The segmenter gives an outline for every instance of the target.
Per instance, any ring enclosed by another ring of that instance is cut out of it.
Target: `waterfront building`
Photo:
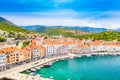
[[[0,71],[1,71],[5,70],[6,62],[6,56],[4,51],[2,50],[0,50]]]
[[[104,44],[104,41],[92,41],[94,42],[90,43],[90,45],[89,45],[92,53],[97,52],[105,52],[106,50],[106,48]]]
[[[91,53],[90,47],[87,45],[78,45],[80,46],[76,46],[72,49],[72,53],[77,54],[86,54]]]
[[[12,47],[10,48],[4,48],[3,51],[5,52],[6,56],[6,64],[9,68],[11,66],[15,66],[18,61],[19,56],[18,58],[18,56],[19,52],[18,54],[18,49],[16,47]]]
[[[64,44],[61,44],[61,47],[59,48],[60,54],[67,54],[68,50],[68,45]]]
[[[119,52],[120,50],[120,43],[106,43],[105,46],[106,46],[107,52]]]
[[[27,48],[31,51],[31,58],[32,60],[36,60],[40,57],[39,54],[39,50],[37,46],[36,47],[35,43],[32,42]]]
[[[69,45],[66,40],[65,42],[64,39],[60,39],[62,38],[58,39],[60,38],[55,39],[57,38],[53,39],[49,39],[45,40],[44,44],[45,42],[44,46],[46,47],[46,55],[50,55],[48,56],[54,55],[58,55],[67,53]]]
[[[75,48],[73,47],[80,45],[77,43],[79,42],[72,38],[68,38],[64,39],[64,40],[63,44],[69,45],[68,46],[69,51],[70,49]]]
[[[39,54],[40,58],[44,58],[46,55],[46,48],[43,46],[39,46]]]
[[[116,49],[116,52],[120,52],[120,43],[118,42],[117,41],[114,45]]]
[[[46,49],[46,56],[50,56],[54,55],[54,45],[52,44],[45,44],[44,46]]]
[[[25,48],[26,49],[20,49],[19,52],[19,62],[30,62],[31,60],[31,53],[29,49]]]

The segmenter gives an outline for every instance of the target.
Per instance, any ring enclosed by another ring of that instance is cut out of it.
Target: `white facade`
[[[54,54],[60,54],[61,52],[62,44],[58,44],[54,45]]]
[[[83,48],[77,49],[75,50],[77,54],[87,54],[91,52],[89,47],[87,48]]]
[[[67,53],[68,51],[68,45],[62,44],[61,48],[60,49],[60,53],[63,54]]]
[[[97,51],[100,52],[105,52],[106,50],[106,49],[105,45],[101,44],[97,46]]]
[[[107,51],[107,49],[105,45],[101,44],[97,45],[92,45],[90,46],[91,52],[103,52]]]
[[[48,56],[52,55],[61,54],[67,53],[68,49],[68,45],[62,44],[56,44],[54,45],[44,45],[44,46],[46,49],[46,55],[50,55]],[[71,49],[72,49],[72,48],[71,47]]]
[[[35,48],[31,50],[31,53],[32,59],[35,58],[39,57],[39,50],[36,48]]]
[[[6,65],[6,58],[5,54],[0,54],[0,66],[2,66]]]
[[[120,47],[116,46],[106,46],[107,52],[115,52],[120,51]]]
[[[92,52],[97,52],[97,46],[90,46],[91,53]]]
[[[78,44],[68,44],[68,49],[70,49],[75,48],[73,47],[80,45]]]
[[[46,49],[46,56],[49,56],[54,54],[54,45],[44,45],[44,46]]]

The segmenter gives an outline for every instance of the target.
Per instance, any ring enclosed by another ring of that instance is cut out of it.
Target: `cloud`
[[[17,24],[18,25],[52,25],[50,26],[55,25],[72,26],[83,26],[98,27],[111,28],[109,29],[115,28],[119,28],[120,26],[120,22],[119,24],[120,18],[120,11],[114,11],[98,12],[87,12],[89,13],[83,12],[79,12],[69,9],[67,9],[62,10],[56,10],[52,11],[36,12],[30,12],[32,13],[27,12],[27,13],[22,12],[16,13],[18,12],[10,13],[6,13],[0,14],[1,15],[7,19],[8,19],[13,22]]]
[[[58,17],[52,17],[51,14],[48,14],[46,13],[47,16],[45,18],[45,14],[43,17],[37,15],[40,15],[37,13],[36,12],[37,16],[31,16],[31,14],[28,15],[30,16],[21,16],[15,15],[17,16],[11,15],[13,16],[9,15],[11,16],[5,15],[2,16],[6,18],[9,20],[10,20],[18,25],[22,26],[23,25],[46,25],[51,26],[56,25],[71,26],[84,26],[95,27],[99,27],[111,29],[120,27],[120,23],[115,21],[117,20],[115,19],[108,19],[104,20],[100,19],[102,20],[98,19],[99,20],[95,19],[85,18],[86,19],[82,18],[76,18],[72,17],[74,18],[68,16],[66,17],[60,17],[61,14],[55,16],[60,16]],[[73,17],[75,15],[74,13]]]

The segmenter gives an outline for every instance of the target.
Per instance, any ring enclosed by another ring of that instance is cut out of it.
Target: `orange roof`
[[[20,49],[21,54],[22,53],[26,53],[30,51],[26,48],[24,49]]]
[[[32,49],[37,48],[36,44],[33,42],[31,42],[31,43],[28,47]]]
[[[12,47],[8,48],[4,48],[3,51],[8,52],[13,52],[19,49],[16,48],[18,47]]]
[[[0,50],[0,54],[4,54],[4,51],[2,50]]]
[[[120,46],[120,43],[105,43],[106,46]]]
[[[47,49],[43,46],[40,46],[39,49],[41,50],[45,50]]]
[[[96,46],[105,42],[101,40],[97,40],[95,41],[94,41],[89,45]]]

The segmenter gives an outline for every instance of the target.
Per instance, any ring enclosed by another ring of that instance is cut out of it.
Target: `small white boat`
[[[34,68],[32,68],[31,71],[36,71],[36,69]]]
[[[49,67],[53,64],[51,63],[47,63],[43,65],[45,66],[43,67]]]
[[[26,72],[32,72],[30,70],[26,70]]]
[[[30,75],[34,75],[33,71],[32,73],[31,71]]]
[[[69,57],[69,59],[73,59],[75,57]]]
[[[40,67],[36,67],[36,69],[42,69]]]

